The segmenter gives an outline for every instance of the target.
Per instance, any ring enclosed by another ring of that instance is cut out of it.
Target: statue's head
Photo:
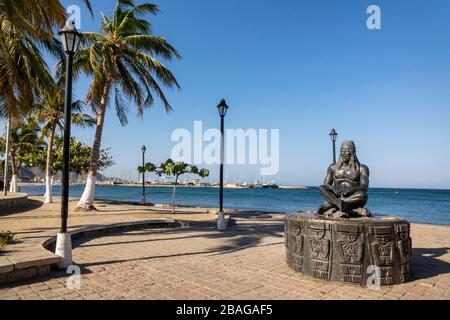
[[[356,149],[355,145],[353,141],[344,141],[341,146],[340,153],[341,159],[346,162],[349,162],[351,159],[352,155],[356,155]]]
[[[340,158],[337,164],[339,168],[344,164],[349,164],[352,170],[360,171],[359,170],[360,164],[356,155],[356,150],[355,143],[352,141],[344,141],[341,145],[340,154]]]

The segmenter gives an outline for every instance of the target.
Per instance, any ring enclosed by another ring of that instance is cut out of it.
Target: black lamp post
[[[143,168],[142,175],[142,194],[141,203],[144,204],[146,203],[145,196],[145,170],[146,172],[145,163],[145,156],[146,148],[144,144],[141,149],[142,153],[142,170]]]
[[[329,134],[332,141],[333,155],[333,162],[335,165],[336,161],[336,150],[335,145],[337,137],[338,134],[334,128],[333,128]]]
[[[71,238],[67,231],[68,208],[69,192],[70,159],[71,115],[72,93],[72,77],[73,55],[78,49],[80,42],[80,35],[76,29],[73,21],[68,20],[64,28],[59,33],[66,57],[66,72],[65,95],[64,120],[63,158],[62,179],[62,191],[61,214],[61,228],[57,238],[56,251],[55,253],[62,258],[58,264],[59,268],[66,268],[72,264],[72,253]]]
[[[220,170],[220,208],[218,216],[218,224],[217,226],[218,230],[226,230],[226,223],[223,210],[223,184],[224,162],[224,119],[228,109],[229,108],[224,99],[222,99],[217,107],[219,111],[220,119],[221,117],[221,147]]]

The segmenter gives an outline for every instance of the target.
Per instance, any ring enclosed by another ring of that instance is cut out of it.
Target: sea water
[[[369,193],[369,201],[366,208],[377,214],[392,215],[405,218],[411,222],[445,225],[450,225],[450,190],[410,189],[370,188]],[[311,187],[305,190],[301,189],[224,189],[224,208],[283,213],[301,210],[315,210],[321,205],[322,200],[317,187]],[[219,197],[219,188],[198,187],[188,188],[178,187],[176,193],[176,204],[180,205],[204,207],[218,207]],[[96,199],[140,202],[142,194],[142,186],[113,186],[97,185],[95,195]],[[172,187],[146,187],[146,201],[154,203],[171,203]],[[45,191],[45,186],[21,186],[21,191],[33,195],[43,195]],[[84,189],[84,185],[72,185],[70,189],[70,196],[80,197]],[[58,185],[54,185],[54,195],[60,195],[62,188]]]

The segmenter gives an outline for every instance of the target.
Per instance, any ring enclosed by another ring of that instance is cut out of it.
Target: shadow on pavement
[[[0,213],[0,217],[8,216],[13,214],[22,213],[40,208],[44,203],[41,201],[36,200],[32,199],[28,199],[26,204],[21,205],[20,207],[14,208],[9,209],[5,212]]]
[[[413,248],[412,257],[412,279],[417,280],[424,279],[450,273],[450,263],[438,258],[450,253],[450,248]]]
[[[259,225],[240,225],[231,227],[224,232],[219,232],[212,228],[194,228],[160,229],[137,231],[127,232],[126,235],[128,239],[134,235],[138,236],[156,234],[166,234],[169,236],[165,238],[120,241],[120,238],[112,242],[97,244],[82,244],[94,238],[86,238],[75,241],[73,245],[83,247],[95,247],[120,245],[125,244],[142,243],[164,241],[185,240],[198,238],[213,239],[224,239],[227,244],[214,247],[207,250],[200,250],[182,253],[177,253],[172,255],[152,256],[127,259],[119,259],[106,261],[102,261],[85,264],[80,264],[86,267],[96,265],[102,265],[132,261],[153,259],[205,254],[211,254],[218,255],[236,252],[252,247],[275,245],[284,244],[284,240],[276,243],[262,243],[262,240],[267,237],[283,239],[283,225],[279,223],[267,223]],[[202,234],[185,235],[172,237],[178,233],[185,233],[187,232],[202,232]],[[113,233],[104,236],[112,237],[121,235],[125,233]]]

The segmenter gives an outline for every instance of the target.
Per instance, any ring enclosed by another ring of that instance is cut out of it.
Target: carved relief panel
[[[410,259],[412,251],[412,242],[410,236],[410,224],[396,224],[397,242],[397,246],[399,251],[400,259],[400,270],[401,282],[405,282],[409,280],[410,268]]]
[[[338,266],[341,277],[341,281],[353,283],[361,283],[363,276],[363,264],[364,238],[363,227],[356,225],[335,225],[334,241],[338,258]]]
[[[394,249],[396,245],[394,230],[393,226],[370,226],[370,244],[372,263],[380,268],[381,274],[381,278],[380,280],[382,285],[388,285],[393,283],[393,275],[394,253]]]
[[[293,268],[298,271],[303,272],[304,247],[304,240],[305,236],[304,223],[302,222],[289,222],[289,229],[285,231],[286,237],[285,236],[286,248],[287,252],[291,252],[290,263]]]
[[[308,237],[311,262],[310,260],[313,277],[328,280],[330,277],[330,260],[332,247],[331,244],[331,229],[329,224],[323,224],[316,223],[314,224],[310,224],[308,230]]]

